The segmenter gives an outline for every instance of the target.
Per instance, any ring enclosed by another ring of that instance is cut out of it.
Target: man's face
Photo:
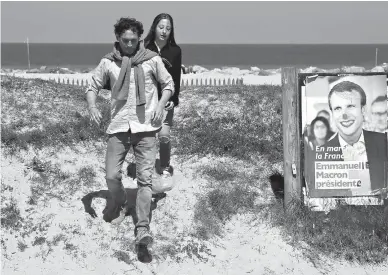
[[[376,102],[371,106],[372,120],[373,124],[377,127],[378,130],[383,131],[386,129],[387,129],[387,103],[383,102]]]
[[[130,30],[126,30],[125,32],[120,35],[122,36],[116,36],[116,38],[118,41],[120,45],[122,52],[126,55],[130,55],[134,53],[135,52],[139,42],[139,37],[137,33]]]
[[[331,103],[333,120],[341,136],[351,138],[358,134],[362,129],[365,107],[361,105],[361,96],[358,92],[353,90],[354,91],[348,92],[347,91],[340,93],[334,92],[331,97],[330,102]]]

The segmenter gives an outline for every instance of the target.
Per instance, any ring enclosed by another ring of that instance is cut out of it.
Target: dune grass
[[[102,97],[98,97],[97,104],[103,115],[103,120],[100,126],[91,124],[87,112],[87,106],[84,94],[84,88],[62,85],[51,82],[38,79],[28,80],[10,77],[2,86],[3,91],[1,95],[2,109],[1,142],[6,154],[12,154],[17,152],[21,149],[27,149],[29,145],[35,148],[39,148],[51,146],[57,148],[66,145],[70,146],[79,142],[94,140],[100,140],[104,138],[105,132],[110,115],[108,101]]]
[[[282,204],[277,203],[263,209],[260,216],[265,215],[268,217],[274,226],[281,226],[284,230],[285,235],[292,237],[290,243],[304,250],[307,257],[314,262],[319,261],[320,256],[324,255],[334,259],[341,259],[349,261],[355,261],[359,263],[380,263],[388,260],[388,216],[384,214],[384,210],[382,206],[367,206],[345,205],[340,206],[326,215],[322,212],[312,211],[306,206],[289,215],[284,214]]]
[[[257,87],[225,88],[207,88],[199,89],[194,92],[187,91],[187,100],[195,95],[198,99],[190,101],[174,131],[176,138],[176,153],[185,156],[192,154],[203,157],[209,155],[221,158],[228,158],[227,162],[203,165],[198,169],[198,174],[206,176],[209,180],[208,189],[199,196],[195,211],[195,219],[197,223],[197,235],[204,239],[223,234],[223,225],[236,213],[254,212],[258,218],[268,221],[274,226],[282,228],[285,237],[294,245],[304,250],[307,257],[314,261],[323,255],[335,259],[341,259],[363,263],[380,263],[388,259],[388,217],[384,215],[382,206],[343,206],[331,212],[328,216],[305,207],[291,214],[285,214],[282,202],[273,199],[267,204],[257,205],[255,199],[262,188],[268,188],[269,184],[266,178],[271,172],[278,172],[270,167],[275,163],[283,160],[282,149],[281,98],[281,87],[265,86]],[[203,97],[209,104],[200,103]],[[269,166],[267,172],[263,171],[264,166]],[[257,161],[259,155],[262,159]]]
[[[272,172],[276,172],[276,165],[283,161],[281,110],[281,88],[276,86],[242,86],[240,87],[204,87],[186,90],[182,93],[179,113],[172,131],[174,154],[183,160],[194,156],[210,160],[198,166],[197,174],[207,179],[208,184],[198,195],[194,211],[194,229],[192,233],[196,240],[210,240],[214,235],[223,236],[223,226],[237,213],[253,213],[264,222],[282,228],[285,238],[290,239],[292,244],[304,250],[306,256],[313,260],[323,255],[336,259],[343,259],[351,261],[379,263],[388,258],[387,217],[383,217],[382,207],[340,207],[328,216],[305,208],[290,215],[285,215],[281,204],[269,195],[269,183],[267,179]],[[31,148],[38,150],[48,147],[59,148],[66,146],[73,146],[89,141],[104,141],[107,124],[109,120],[109,101],[99,96],[97,103],[104,116],[104,121],[100,126],[90,125],[83,92],[80,88],[38,80],[27,80],[9,77],[9,81],[2,82],[2,120],[1,131],[2,151],[9,155],[15,155],[24,150]],[[84,186],[90,186],[96,176],[95,170],[89,166],[81,167],[72,175],[52,163],[40,158],[35,158],[28,165],[38,174],[32,180],[30,205],[35,207],[39,198],[48,191],[60,200],[64,189],[69,194],[75,192],[81,181]],[[183,245],[178,248],[167,245],[163,249],[169,255],[183,258],[182,253],[195,255],[195,251],[209,252],[201,243],[183,237]],[[20,214],[15,204],[11,202],[2,208],[2,226],[9,228],[17,227]],[[125,254],[115,255],[124,262],[129,261]],[[47,242],[40,235],[33,243]],[[25,250],[27,244],[19,243],[19,250]],[[74,251],[71,243],[67,243],[66,250]],[[55,189],[59,180],[62,189]],[[13,188],[2,183],[2,188]],[[266,203],[262,203],[259,199],[265,199]]]

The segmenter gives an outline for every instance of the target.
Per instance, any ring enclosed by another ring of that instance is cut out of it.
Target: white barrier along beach
[[[72,85],[84,87],[88,86],[91,81],[92,74],[88,73],[65,74],[35,73],[1,73],[1,75],[6,75],[23,78],[30,79],[35,79],[37,78],[50,81],[53,81],[57,83]],[[188,74],[186,75],[182,74],[181,81],[181,86],[224,86],[229,85],[235,86],[244,84],[243,78],[238,76],[222,75],[218,75],[208,76],[200,74]]]

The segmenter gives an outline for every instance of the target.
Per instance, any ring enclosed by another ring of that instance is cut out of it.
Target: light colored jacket
[[[141,106],[136,106],[136,93],[134,75],[134,69],[131,70],[129,92],[127,100],[120,100],[113,98],[111,100],[111,121],[107,129],[107,134],[112,134],[120,132],[126,132],[130,129],[132,133],[156,131],[160,128],[167,114],[166,110],[160,123],[156,124],[151,124],[152,115],[158,104],[158,93],[157,84],[160,83],[162,93],[169,89],[171,96],[174,94],[174,83],[172,78],[166,69],[160,56],[155,56],[141,64],[144,71],[145,81],[145,92],[146,104]],[[86,90],[86,93],[92,90],[97,96],[99,92],[110,80],[110,89],[112,89],[119,76],[121,63],[116,62],[103,58],[93,72],[91,83]]]

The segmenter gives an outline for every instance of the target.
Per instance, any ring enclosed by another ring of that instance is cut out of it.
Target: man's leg
[[[154,168],[156,156],[156,132],[146,132],[142,133],[131,134],[131,143],[133,146],[135,156],[138,190],[136,202],[136,210],[137,222],[135,228],[136,242],[140,244],[148,244],[152,242],[152,238],[149,232],[150,217],[152,193],[152,176],[154,172]]]
[[[127,154],[130,148],[129,132],[124,132],[111,135],[110,134],[107,145],[107,150],[105,163],[106,173],[106,180],[108,188],[112,196],[116,208],[109,211],[113,211],[111,219],[113,220],[117,218],[121,209],[120,208],[125,204],[126,200],[126,193],[121,180],[122,178],[121,171],[122,165]]]
[[[173,124],[172,122],[173,120],[174,109],[170,110],[169,110],[165,120],[163,123],[162,128],[158,134],[158,136],[160,147],[159,151],[160,157],[160,165],[163,172],[165,170],[171,174],[168,169],[170,168],[171,145],[171,140],[170,131]]]

